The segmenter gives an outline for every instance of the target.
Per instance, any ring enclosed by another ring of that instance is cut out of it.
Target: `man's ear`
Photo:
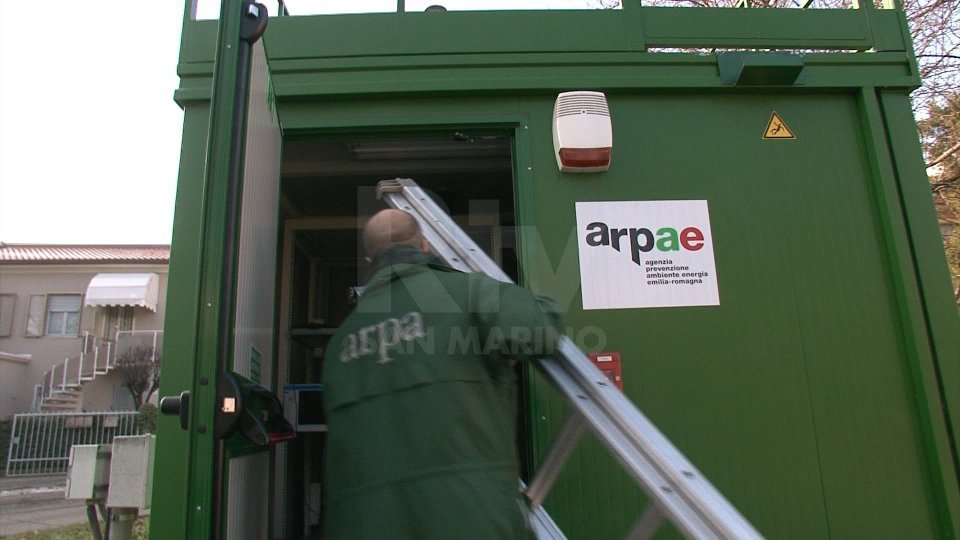
[[[420,244],[420,250],[425,253],[430,253],[430,247],[426,239],[422,238],[421,237]]]

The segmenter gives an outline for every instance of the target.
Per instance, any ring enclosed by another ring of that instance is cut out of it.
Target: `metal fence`
[[[7,453],[6,476],[22,476],[66,473],[71,447],[78,444],[111,444],[115,436],[139,434],[135,412],[84,412],[80,413],[32,413],[15,415],[11,427],[9,447]]]

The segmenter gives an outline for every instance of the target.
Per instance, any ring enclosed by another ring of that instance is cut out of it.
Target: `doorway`
[[[456,221],[514,280],[519,272],[515,237],[513,140],[512,131],[471,132],[452,129],[444,132],[302,138],[284,142],[279,206],[281,246],[278,310],[278,389],[283,390],[286,413],[298,429],[298,437],[277,451],[275,482],[274,536],[289,538],[320,538],[323,509],[322,467],[326,436],[322,407],[321,364],[326,343],[352,309],[371,271],[362,251],[361,230],[368,217],[387,206],[375,196],[377,182],[398,177],[412,179],[429,191]]]

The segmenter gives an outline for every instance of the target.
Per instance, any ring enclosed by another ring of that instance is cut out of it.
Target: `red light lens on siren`
[[[561,164],[561,171],[565,167],[576,169],[583,169],[588,168],[600,170],[608,170],[611,157],[611,148],[561,148],[559,152],[559,160]]]

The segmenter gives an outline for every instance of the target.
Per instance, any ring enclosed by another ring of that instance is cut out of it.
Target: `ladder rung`
[[[584,418],[579,413],[572,413],[566,419],[560,429],[554,437],[553,441],[525,492],[525,494],[534,508],[540,506],[575,447],[586,426]]]
[[[662,524],[665,516],[656,503],[651,502],[647,509],[638,520],[634,527],[627,537],[627,540],[645,540],[651,538],[656,532]]]

